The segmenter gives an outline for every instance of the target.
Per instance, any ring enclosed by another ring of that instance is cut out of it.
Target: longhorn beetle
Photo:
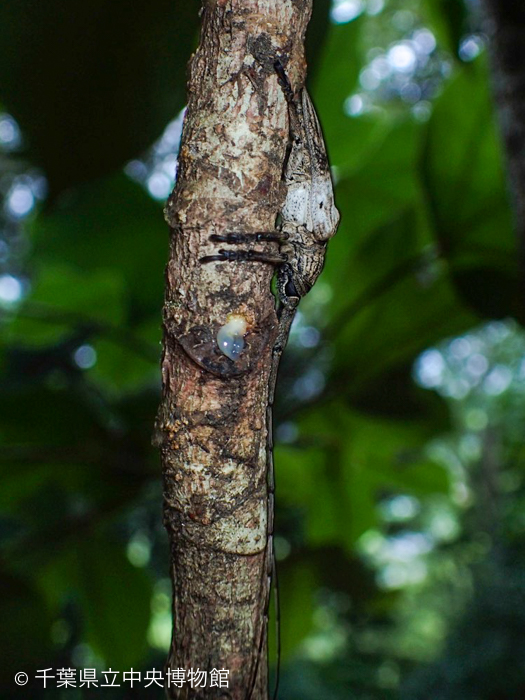
[[[277,266],[278,315],[279,325],[276,340],[272,349],[272,360],[269,383],[267,419],[268,526],[266,550],[268,589],[276,570],[273,549],[274,483],[272,424],[272,410],[279,364],[300,299],[309,292],[323,269],[327,243],[336,233],[340,216],[335,206],[333,187],[325,144],[316,111],[305,86],[296,97],[280,60],[275,60],[274,67],[288,106],[290,144],[283,169],[283,178],[286,190],[285,200],[280,213],[281,221],[279,229],[271,232],[212,234],[209,241],[233,245],[263,242],[279,242],[279,252],[274,254],[249,248],[220,249],[214,254],[200,258],[200,263],[221,262],[261,262]],[[259,651],[247,696],[248,700],[253,695],[261,649]],[[260,634],[260,648],[264,639],[265,619]],[[274,698],[278,695],[278,670]],[[264,608],[268,617],[269,597]]]

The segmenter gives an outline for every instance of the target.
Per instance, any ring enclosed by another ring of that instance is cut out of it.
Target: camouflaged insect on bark
[[[273,267],[258,263],[201,265],[199,258],[214,251],[210,236],[238,230],[249,232],[271,230],[283,201],[282,169],[288,137],[287,106],[271,62],[280,55],[295,85],[304,83],[303,38],[312,3],[287,0],[216,0],[203,4],[201,43],[190,65],[187,112],[180,151],[177,185],[165,209],[171,232],[170,257],[166,272],[166,298],[164,308],[163,397],[157,421],[157,441],[161,449],[164,480],[165,522],[170,542],[172,562],[174,633],[167,667],[172,668],[229,669],[229,685],[221,697],[244,700],[249,692],[257,700],[267,697],[266,629],[268,500],[266,479],[267,409],[271,354],[278,327],[270,287]],[[219,352],[214,339],[230,314],[240,314],[246,321],[245,348],[236,363]],[[192,689],[186,684],[182,689],[168,688],[169,698],[217,698],[217,688]],[[267,242],[263,247],[278,253],[278,243]]]

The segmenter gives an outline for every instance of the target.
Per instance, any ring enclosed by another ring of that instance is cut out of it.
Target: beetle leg
[[[277,74],[278,80],[285,97],[288,103],[295,103],[295,96],[289,79],[282,64],[278,58],[274,62],[274,68]]]
[[[230,244],[260,242],[268,241],[273,242],[279,242],[287,238],[287,234],[276,230],[271,232],[265,232],[247,233],[235,232],[220,234],[212,234],[209,238],[210,241],[217,242],[221,242]]]
[[[287,261],[287,257],[281,254],[271,254],[263,251],[249,250],[226,250],[220,249],[217,254],[202,257],[198,260],[204,264],[211,262],[218,262],[222,261],[233,262],[261,262],[276,266],[280,266]]]

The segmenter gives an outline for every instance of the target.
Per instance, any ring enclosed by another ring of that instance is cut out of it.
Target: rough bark
[[[271,350],[277,327],[271,286],[272,266],[258,262],[215,262],[203,265],[198,259],[232,246],[210,242],[210,235],[219,233],[272,231],[283,197],[281,178],[288,137],[287,107],[272,64],[278,56],[296,88],[304,84],[305,70],[303,43],[312,0],[209,0],[203,4],[201,43],[190,63],[187,110],[181,143],[177,184],[165,210],[171,230],[170,258],[167,266],[162,369],[163,397],[157,424],[157,438],[161,446],[164,482],[165,522],[171,544],[174,630],[168,669],[229,670],[229,688],[192,688],[189,683],[166,690],[170,698],[267,698],[266,617],[269,587],[268,513],[273,512],[267,496],[266,411]],[[246,347],[235,363],[219,353],[215,340],[217,332],[232,313],[243,315],[247,322]],[[267,242],[252,247],[277,252],[277,243]]]
[[[508,169],[508,180],[514,207],[515,222],[518,239],[521,306],[522,313],[525,303],[525,7],[523,3],[512,0],[484,0],[485,16],[484,28],[488,36],[493,76],[493,83],[499,122],[505,146]]]

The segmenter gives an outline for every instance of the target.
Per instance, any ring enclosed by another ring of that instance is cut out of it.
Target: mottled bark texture
[[[493,75],[493,81],[498,117],[505,145],[508,166],[509,184],[514,206],[516,229],[518,237],[521,308],[522,314],[525,306],[525,3],[514,0],[484,0],[485,16],[484,28],[489,38],[489,45]]]
[[[295,88],[304,84],[305,70],[303,43],[312,0],[209,0],[203,3],[201,44],[190,62],[187,113],[183,130],[177,184],[165,211],[171,230],[171,249],[166,275],[166,295],[164,311],[163,396],[156,430],[161,447],[164,479],[165,523],[171,543],[174,629],[168,669],[229,670],[229,688],[205,687],[168,688],[169,698],[208,698],[259,699],[267,697],[267,612],[270,554],[267,535],[272,504],[268,502],[266,453],[267,427],[265,415],[272,344],[278,327],[271,290],[272,266],[261,262],[215,262],[203,264],[198,259],[232,245],[210,242],[211,234],[272,231],[283,199],[282,172],[288,138],[287,107],[273,67],[276,57],[284,65]],[[246,348],[235,363],[219,352],[214,338],[232,313],[247,319]],[[277,253],[276,242],[262,242],[251,247]]]

